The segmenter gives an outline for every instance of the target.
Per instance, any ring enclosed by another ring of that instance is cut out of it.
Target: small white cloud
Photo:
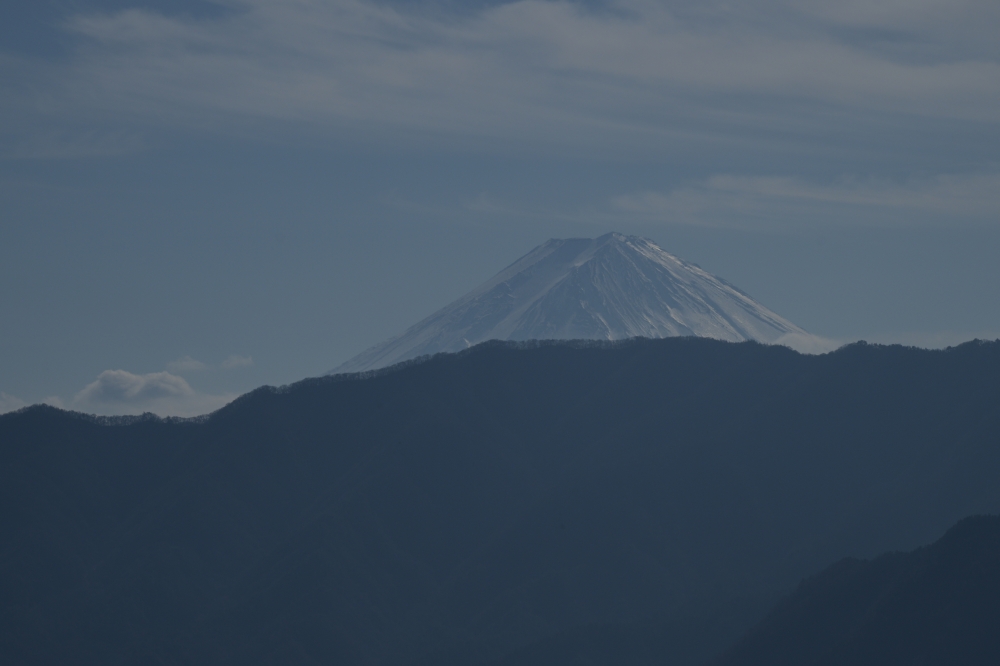
[[[189,356],[185,356],[167,364],[167,369],[169,372],[182,375],[188,373],[198,372],[207,369],[206,364]]]
[[[27,402],[17,397],[0,391],[0,414],[14,411],[23,407],[27,406]]]
[[[252,357],[248,356],[231,355],[221,363],[221,367],[228,370],[251,366],[253,365],[253,361]]]
[[[77,394],[75,401],[94,404],[121,402],[140,402],[159,398],[189,396],[194,394],[193,390],[183,378],[166,372],[161,372],[138,375],[122,370],[108,370],[101,373],[96,381],[90,384]]]
[[[210,395],[197,393],[183,378],[168,372],[158,372],[139,375],[123,370],[108,370],[101,373],[96,380],[87,386],[74,397],[72,403],[75,408],[102,414],[139,414],[147,411],[163,416],[194,416],[208,413],[222,407],[235,398],[236,394]]]

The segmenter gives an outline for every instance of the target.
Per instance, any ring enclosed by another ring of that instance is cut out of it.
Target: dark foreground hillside
[[[696,664],[719,653],[804,577],[846,556],[866,557],[927,543],[964,515],[1000,512],[1000,343],[971,343],[943,352],[857,344],[824,356],[802,356],[784,348],[696,339],[666,339],[605,346],[489,344],[367,378],[334,377],[257,390],[202,421],[124,420],[108,422],[40,406],[0,417],[0,663],[149,664]]]
[[[805,582],[757,628],[719,661],[717,666],[900,666],[918,664],[929,666],[992,666],[1000,662],[1000,516],[981,516],[964,519],[936,543],[913,552],[886,554],[870,562],[847,558]]]

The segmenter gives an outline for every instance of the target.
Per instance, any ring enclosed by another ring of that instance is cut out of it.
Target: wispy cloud
[[[24,135],[7,141],[5,145],[0,145],[0,158],[40,160],[55,159],[71,159],[120,156],[141,151],[145,145],[141,135],[133,132],[90,130],[75,130],[49,131]]]
[[[176,360],[169,362],[166,367],[169,372],[176,374],[183,375],[187,373],[191,373],[200,372],[209,367],[206,364],[189,356],[184,356]]]
[[[860,218],[865,222],[918,224],[931,217],[938,219],[944,214],[949,223],[995,221],[1000,212],[1000,173],[977,173],[961,175],[944,175],[900,181],[847,178],[831,183],[818,183],[790,177],[718,175],[700,182],[686,184],[664,192],[646,191],[618,196],[612,202],[616,209],[642,216],[682,223],[720,225],[746,225],[765,220],[769,223],[802,223],[803,219],[815,222],[857,222]]]
[[[106,370],[93,382],[80,391],[73,399],[72,404],[74,408],[105,414],[136,414],[149,411],[159,415],[194,416],[210,412],[223,406],[236,397],[235,395],[207,395],[196,392],[183,378],[168,372],[159,372],[144,374],[136,374],[123,370]]]
[[[168,363],[166,367],[167,371],[179,375],[189,375],[212,370],[231,370],[253,366],[253,359],[249,356],[242,356],[233,354],[226,358],[216,366],[211,365],[196,359],[190,356],[184,356]]]
[[[248,356],[231,355],[222,362],[219,366],[223,369],[229,370],[253,366],[253,358]]]
[[[88,42],[64,81],[79,103],[161,122],[207,124],[254,118],[329,127],[390,125],[448,133],[586,138],[634,132],[660,134],[778,128],[824,122],[803,109],[803,104],[824,105],[847,113],[881,113],[997,122],[1000,118],[1000,49],[996,47],[997,4],[988,0],[897,2],[893,0],[835,3],[770,0],[661,3],[650,0],[616,0],[603,4],[540,0],[521,0],[462,13],[363,0],[230,0],[233,11],[209,20],[173,18],[142,10],[77,16],[67,26]]]
[[[11,411],[15,411],[32,403],[15,396],[0,391],[0,414],[6,413]],[[63,401],[58,396],[49,396],[39,402],[60,408],[64,407]]]
[[[27,406],[27,402],[15,396],[0,391],[0,414],[6,413]]]

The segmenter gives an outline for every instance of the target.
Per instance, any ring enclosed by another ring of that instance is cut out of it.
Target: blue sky
[[[640,234],[743,288],[766,306],[821,337],[937,346],[1000,333],[1000,41],[1000,6],[996,2],[943,0],[660,2],[650,0],[473,2],[333,0],[242,0],[167,2],[144,0],[40,0],[0,5],[0,411],[42,400],[92,412],[200,413],[262,383],[279,384],[322,373],[469,290],[548,237],[596,236],[612,230]]]

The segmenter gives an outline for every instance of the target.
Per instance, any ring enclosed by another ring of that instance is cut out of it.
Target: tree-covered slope
[[[1000,516],[976,516],[961,521],[934,544],[909,553],[889,553],[871,561],[846,559],[802,583],[793,595],[783,601],[761,625],[718,662],[719,666],[831,666],[850,663],[857,666],[952,665],[993,665],[1000,660]]]
[[[487,663],[568,640],[597,625],[640,634],[661,663],[695,663],[721,649],[800,579],[847,555],[864,557],[926,543],[963,515],[1000,511],[1000,414],[1000,343],[972,343],[941,352],[857,344],[823,356],[804,356],[780,347],[682,338],[609,344],[492,344],[371,375],[313,379],[280,389],[262,388],[197,422],[144,419],[102,421],[43,406],[0,417],[0,652],[9,663],[311,664]],[[616,630],[587,653],[595,658],[614,647]]]

